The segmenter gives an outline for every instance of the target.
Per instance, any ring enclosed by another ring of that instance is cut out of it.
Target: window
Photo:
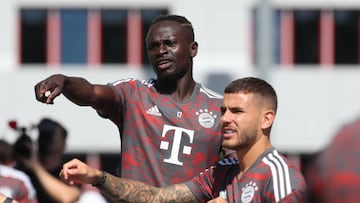
[[[61,36],[61,64],[86,64],[87,62],[87,14],[87,10],[70,10],[60,10],[61,33],[60,38]]]
[[[21,20],[20,27],[21,32],[20,41],[20,62],[29,64],[40,63],[46,63],[46,18],[47,14],[46,10],[38,9],[28,9],[24,10],[21,10],[20,13],[22,21]]]
[[[145,37],[147,31],[155,17],[161,14],[168,14],[167,8],[141,9],[136,9],[114,8],[90,10],[86,8],[72,9],[43,9],[20,9],[20,47],[19,60],[21,64],[30,64],[34,63],[43,64],[67,65],[80,64],[133,64],[148,67],[149,63],[146,53]]]
[[[359,25],[359,18],[358,11],[350,10],[334,10],[335,24],[335,30],[334,28],[335,36],[335,64],[355,64],[359,63],[358,55],[359,51],[358,43],[359,39],[358,27]]]
[[[294,54],[295,52],[294,61],[295,64],[317,64],[319,61],[319,54],[318,56],[319,50],[319,38],[318,40],[319,32],[319,11],[315,10],[298,10],[294,12],[294,29],[295,27],[294,34]]]
[[[359,43],[360,18],[358,10],[350,9],[279,9],[272,11],[274,22],[274,32],[273,61],[283,65],[302,65],[300,67],[304,67],[303,65],[310,65],[315,68],[317,64],[326,65],[326,67],[340,65],[355,65],[360,63],[360,48]],[[256,20],[256,9],[252,18]],[[254,44],[257,43],[255,39]],[[255,63],[257,62],[255,57]]]
[[[102,26],[101,30],[102,32],[101,42],[102,41],[101,53],[102,57],[102,63],[106,64],[113,63],[126,63],[126,30],[127,14],[126,10],[105,9],[101,11]]]

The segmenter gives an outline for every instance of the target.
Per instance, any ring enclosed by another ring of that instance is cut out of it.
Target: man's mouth
[[[157,62],[157,67],[161,69],[164,69],[170,67],[172,65],[172,61],[167,59],[163,60],[161,60]]]
[[[223,133],[223,137],[225,138],[229,138],[233,136],[235,132],[235,130],[231,129],[224,129],[222,135]]]

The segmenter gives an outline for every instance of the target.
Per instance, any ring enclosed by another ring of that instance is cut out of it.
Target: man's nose
[[[228,111],[224,111],[226,112],[223,112],[220,118],[220,122],[223,123],[229,122],[230,118],[230,113],[229,115]]]
[[[168,51],[168,47],[166,45],[162,44],[161,44],[159,48],[160,53],[162,54],[167,52]]]

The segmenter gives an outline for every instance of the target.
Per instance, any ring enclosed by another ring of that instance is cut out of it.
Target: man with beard
[[[35,87],[36,97],[38,101],[48,104],[53,104],[54,99],[61,94],[76,104],[82,106],[92,106],[101,117],[110,119],[119,129],[121,141],[121,154],[120,173],[121,177],[144,182],[154,186],[164,186],[185,181],[196,175],[208,166],[217,161],[221,150],[221,137],[219,125],[220,107],[222,100],[221,95],[196,82],[193,77],[193,58],[197,55],[198,44],[195,40],[192,24],[185,17],[174,15],[160,16],[152,23],[146,37],[147,52],[149,59],[157,78],[146,81],[137,79],[123,79],[106,85],[94,84],[89,83],[86,79],[77,77],[70,77],[60,74],[54,75],[38,83]],[[232,153],[227,150],[225,156]]]

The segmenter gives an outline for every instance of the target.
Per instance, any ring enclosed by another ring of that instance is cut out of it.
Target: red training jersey
[[[197,84],[191,96],[187,101],[181,102],[176,101],[168,94],[162,94],[157,91],[154,80],[142,81],[135,79],[125,79],[110,84],[116,95],[116,106],[111,114],[110,119],[118,126],[121,139],[121,156],[120,175],[121,177],[144,182],[154,186],[165,186],[186,181],[197,175],[203,170],[217,161],[221,147],[221,138],[219,122],[220,116],[220,106],[222,102],[222,95],[208,89],[201,84]]]
[[[234,158],[225,159],[219,162],[214,166],[206,170],[198,176],[185,183],[196,197],[203,202],[219,197],[226,199],[230,203],[274,203],[278,202],[285,203],[302,203],[306,201],[306,183],[300,171],[272,147],[264,152],[244,174],[238,180],[237,176],[240,170],[238,161]]]

